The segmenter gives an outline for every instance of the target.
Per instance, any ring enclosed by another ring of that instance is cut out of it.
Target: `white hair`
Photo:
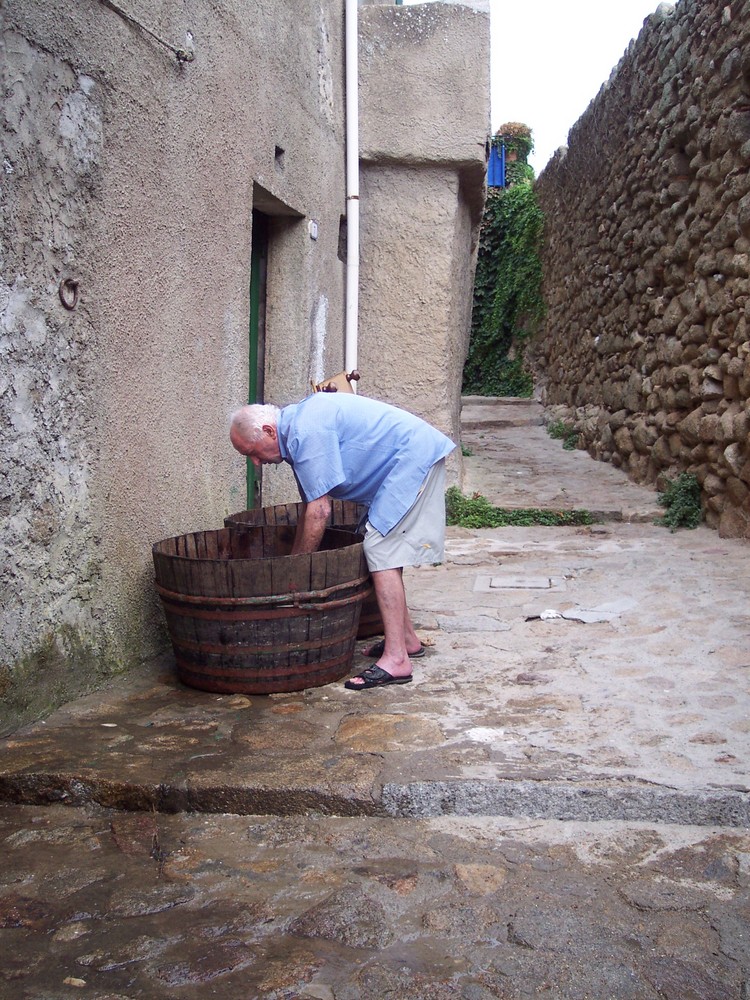
[[[230,428],[245,441],[250,442],[258,439],[261,435],[263,426],[268,425],[277,426],[280,413],[280,408],[272,404],[250,404],[239,408],[232,414]]]

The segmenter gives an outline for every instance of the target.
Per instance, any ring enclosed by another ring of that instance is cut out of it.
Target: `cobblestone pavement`
[[[750,676],[749,546],[704,529],[673,534],[654,525],[656,495],[544,434],[537,405],[468,402],[465,408],[466,486],[505,506],[585,507],[600,511],[603,522],[588,528],[450,529],[446,564],[406,574],[410,603],[428,651],[409,686],[353,693],[336,684],[291,695],[223,696],[186,689],[176,680],[170,653],[0,743],[0,998],[287,998],[567,998],[661,1000],[750,1000],[749,915],[748,680]]]
[[[128,813],[95,807],[0,806],[0,840],[3,845],[0,934],[3,997],[48,1000],[71,996],[106,998],[294,998],[498,998],[545,997],[694,1000],[735,1000],[747,994],[750,838],[740,831],[686,827],[445,817],[431,820]]]

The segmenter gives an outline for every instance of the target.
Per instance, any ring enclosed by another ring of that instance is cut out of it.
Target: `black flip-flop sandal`
[[[365,682],[361,684],[353,684],[354,678],[345,682],[344,687],[351,690],[365,690],[371,688],[393,684],[405,684],[412,681],[412,676],[400,677],[395,677],[376,665],[374,665],[365,669],[357,676]]]

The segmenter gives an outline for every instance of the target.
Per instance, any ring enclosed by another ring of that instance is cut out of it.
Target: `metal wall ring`
[[[70,278],[61,279],[58,290],[59,297],[63,307],[70,311],[74,310],[77,304],[79,293],[78,291],[79,283],[76,279]]]

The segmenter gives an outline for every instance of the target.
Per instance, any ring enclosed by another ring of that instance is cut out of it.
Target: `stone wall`
[[[683,472],[694,472],[700,480],[706,521],[726,537],[750,537],[750,169],[750,3],[745,0],[681,0],[676,5],[660,4],[569,136],[568,148],[558,151],[538,179],[536,191],[546,218],[543,258],[547,320],[528,352],[549,420],[561,418],[575,425],[582,444],[592,455],[626,469],[635,480],[659,485]]]

